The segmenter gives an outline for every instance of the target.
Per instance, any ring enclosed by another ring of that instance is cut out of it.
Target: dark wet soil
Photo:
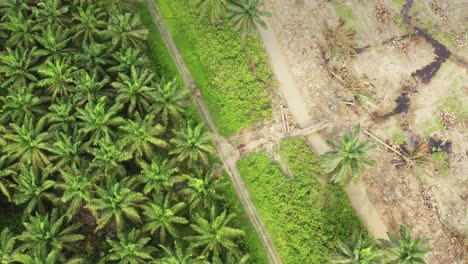
[[[446,141],[433,137],[429,137],[428,140],[428,144],[430,148],[430,153],[438,152],[439,151],[443,151],[449,153],[451,153],[453,149],[451,141]]]

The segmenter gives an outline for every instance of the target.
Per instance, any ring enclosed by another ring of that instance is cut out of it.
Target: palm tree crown
[[[109,251],[110,253],[106,258],[107,260],[114,261],[118,261],[119,264],[149,263],[149,261],[153,259],[152,254],[157,250],[152,246],[148,245],[151,239],[149,237],[145,237],[141,235],[140,231],[134,229],[127,233],[118,233],[117,237],[117,241],[111,239],[107,239],[107,241],[111,247]]]
[[[230,14],[229,16],[232,23],[235,31],[239,32],[244,39],[248,34],[253,34],[255,31],[255,27],[258,25],[264,28],[268,27],[262,17],[270,17],[272,13],[260,9],[263,5],[263,0],[235,0],[229,7]]]

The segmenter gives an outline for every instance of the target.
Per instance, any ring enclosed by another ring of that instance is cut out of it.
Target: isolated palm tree
[[[188,90],[184,87],[178,84],[177,79],[174,78],[172,81],[166,82],[164,78],[156,85],[155,102],[153,106],[153,112],[160,115],[160,117],[164,124],[168,124],[170,119],[171,120],[177,121],[181,116],[187,106],[187,100],[189,95]]]
[[[107,225],[110,223],[114,223],[118,231],[120,231],[124,228],[125,220],[129,219],[134,222],[140,222],[140,216],[135,207],[145,201],[147,199],[140,193],[132,190],[126,186],[126,181],[121,183],[116,183],[108,190],[100,188],[97,189],[97,197],[91,200],[91,201],[87,206],[93,213],[97,219],[97,230],[103,229]]]
[[[353,134],[343,133],[341,141],[327,140],[328,144],[335,148],[335,150],[322,155],[323,162],[326,173],[331,175],[331,181],[336,183],[343,184],[347,183],[351,179],[355,182],[359,181],[359,180],[363,174],[366,167],[375,166],[375,162],[368,158],[368,151],[374,147],[368,139],[362,142],[359,139],[361,129],[358,124]]]
[[[46,29],[42,28],[41,33],[34,36],[36,40],[42,47],[42,48],[38,50],[37,54],[44,56],[48,56],[49,59],[59,59],[68,55],[72,51],[68,46],[68,42],[71,40],[69,36],[69,31],[59,26],[47,26]]]
[[[143,46],[143,42],[147,38],[148,30],[143,28],[140,20],[139,16],[129,13],[121,14],[113,13],[110,18],[107,29],[104,31],[104,35],[111,39],[111,43],[114,48],[142,47]]]
[[[86,104],[85,109],[77,108],[77,118],[82,121],[77,124],[81,127],[79,131],[85,135],[89,136],[89,142],[95,145],[102,139],[113,135],[113,128],[117,127],[124,123],[124,119],[118,116],[119,111],[124,107],[120,104],[114,104],[107,109],[106,104],[108,100],[107,97],[101,97],[97,103],[89,102]]]
[[[116,63],[116,65],[108,68],[107,70],[109,73],[114,72],[126,74],[130,74],[130,69],[131,71],[132,66],[138,68],[145,68],[149,65],[149,61],[146,55],[142,53],[139,49],[131,48],[124,49],[119,50],[121,51],[116,51],[112,56]]]
[[[26,48],[26,49],[34,47],[36,41],[34,37],[36,32],[40,29],[36,22],[25,15],[21,12],[9,12],[3,17],[7,17],[6,22],[2,22],[0,28],[5,28],[8,32],[9,38],[5,44],[8,47]],[[22,1],[18,0],[16,1]]]
[[[214,203],[221,200],[223,196],[221,195],[222,191],[226,186],[226,182],[223,178],[219,178],[215,173],[216,169],[210,169],[204,173],[198,168],[194,171],[196,176],[186,176],[187,182],[187,188],[182,191],[183,194],[186,194],[190,197],[189,200],[190,207],[192,210],[201,206],[202,208],[207,209],[211,208]]]
[[[0,73],[3,73],[7,79],[0,85],[3,87],[9,87],[10,85],[19,86],[26,86],[32,82],[37,82],[37,78],[34,74],[37,70],[36,63],[38,58],[35,54],[36,50],[35,46],[31,49],[23,49],[21,48],[13,50],[7,47],[5,52],[0,53]]]
[[[15,192],[13,198],[14,203],[18,205],[25,205],[24,216],[30,215],[34,210],[39,209],[39,211],[44,212],[46,208],[45,203],[47,201],[53,201],[55,197],[52,191],[52,189],[56,183],[48,177],[49,175],[43,172],[37,172],[32,168],[27,168],[26,166],[22,165],[18,174],[13,175]]]
[[[2,110],[5,115],[4,117],[11,121],[19,124],[25,121],[30,119],[35,120],[44,115],[47,111],[46,104],[52,99],[46,96],[40,97],[34,94],[32,86],[20,86],[9,89],[8,95],[4,97],[0,97],[0,101],[2,101],[3,106]]]
[[[129,233],[117,233],[117,240],[107,239],[107,243],[108,243],[110,247],[109,254],[105,258],[107,260],[121,264],[149,263],[154,259],[152,255],[157,249],[150,245],[151,238],[143,236],[140,231],[136,229],[132,229]]]
[[[97,174],[100,176],[109,177],[117,175],[118,176],[124,176],[126,172],[125,167],[122,163],[123,162],[131,159],[132,157],[131,153],[125,150],[125,146],[121,141],[113,142],[109,136],[100,140],[97,148],[93,148],[89,151],[94,157],[92,161],[89,166],[90,169],[96,169]]]
[[[4,228],[0,234],[0,263],[5,264],[14,263],[18,254],[18,250],[15,248],[16,238],[10,231],[8,228]]]
[[[119,128],[125,133],[120,140],[130,154],[138,158],[146,157],[147,159],[151,159],[154,155],[154,147],[165,147],[168,145],[165,140],[161,139],[161,137],[166,129],[159,124],[155,124],[151,115],[147,115],[144,120],[141,118],[139,113],[136,113],[134,119],[135,120],[127,120],[125,124]]]
[[[263,0],[234,0],[229,6],[229,18],[233,26],[234,30],[240,33],[242,38],[255,33],[256,31],[256,26],[260,26],[267,29],[267,25],[263,19],[263,17],[270,17],[271,13],[267,11],[259,9],[264,5]]]
[[[37,3],[37,7],[32,7],[33,14],[35,15],[37,23],[44,25],[64,25],[68,19],[64,16],[70,10],[69,6],[62,4],[62,1],[58,0],[42,0]]]
[[[166,159],[161,162],[154,160],[149,164],[144,162],[139,162],[141,169],[141,174],[137,178],[138,182],[143,183],[143,193],[146,195],[153,193],[161,194],[164,191],[168,191],[172,189],[175,184],[184,181],[183,177],[179,175],[179,169],[175,166],[175,162]]]
[[[59,201],[63,204],[65,204],[67,209],[65,214],[68,219],[72,219],[74,215],[76,215],[80,208],[83,208],[86,204],[90,202],[92,197],[91,193],[95,186],[91,181],[91,177],[85,170],[81,170],[74,166],[72,168],[65,170],[60,170],[60,176],[63,181],[60,182],[55,185],[54,188],[64,191]]]
[[[377,259],[381,256],[375,247],[375,243],[373,239],[366,237],[360,232],[355,232],[350,240],[346,241],[339,241],[338,246],[339,250],[336,257],[331,261],[334,263],[364,264],[375,264],[379,263]]]
[[[217,24],[221,22],[227,15],[228,0],[194,0],[193,1],[195,5],[198,9],[200,13],[201,16],[206,16],[207,14],[210,20],[211,24]]]
[[[51,158],[54,162],[47,169],[52,172],[57,170],[70,169],[74,167],[87,166],[86,161],[84,157],[86,155],[88,146],[82,141],[82,137],[75,130],[71,133],[67,134],[60,132],[56,134],[55,141],[50,151],[52,153]]]
[[[45,88],[45,93],[53,98],[62,97],[69,98],[73,90],[73,75],[77,69],[75,66],[71,66],[71,61],[68,59],[56,59],[47,61],[38,69],[38,73],[43,77],[38,83],[38,86]]]
[[[12,170],[8,168],[8,164],[7,157],[5,156],[1,156],[0,159],[0,193],[2,193],[10,202],[11,198],[9,190],[9,185],[12,184],[10,179],[8,178],[16,174],[15,171]]]
[[[183,202],[172,204],[170,197],[170,195],[166,195],[165,199],[154,195],[154,200],[151,204],[144,206],[145,225],[144,225],[142,230],[145,232],[156,233],[158,234],[161,244],[165,244],[168,233],[169,234],[176,239],[178,237],[177,230],[177,225],[183,224],[187,224],[189,222],[185,218],[177,215],[187,205]]]
[[[28,166],[32,166],[34,168],[43,168],[50,164],[50,159],[49,154],[51,146],[50,145],[50,134],[47,132],[43,132],[46,127],[46,118],[41,118],[37,123],[30,119],[26,119],[22,125],[14,124],[14,123],[10,125],[12,132],[3,136],[7,143],[3,150],[8,156],[10,161],[14,162],[18,161]]]
[[[179,162],[187,162],[188,166],[193,168],[197,164],[208,164],[210,155],[214,155],[215,151],[211,144],[211,134],[207,132],[202,131],[203,127],[203,124],[200,124],[193,128],[189,122],[184,129],[180,131],[174,130],[175,137],[170,140],[173,145],[173,149],[168,153],[172,155],[176,155]]]
[[[87,103],[97,103],[98,99],[104,96],[110,96],[110,93],[105,90],[106,86],[110,81],[110,77],[106,76],[102,78],[98,78],[97,71],[92,71],[92,75],[86,71],[82,70],[75,75],[74,84],[75,86],[73,98],[74,105],[81,106]]]
[[[380,239],[379,241],[382,248],[385,249],[388,254],[389,260],[394,261],[394,263],[403,264],[408,264],[425,263],[424,256],[428,253],[432,251],[428,246],[429,240],[420,237],[412,238],[411,231],[404,225],[400,225],[400,236],[392,232],[386,232],[390,240],[386,240]]]
[[[242,230],[236,229],[229,226],[230,222],[235,218],[234,212],[228,215],[225,211],[219,215],[216,214],[215,206],[213,206],[210,211],[209,218],[206,219],[197,214],[195,217],[194,224],[191,224],[192,229],[195,231],[196,235],[184,237],[184,239],[191,242],[190,248],[194,249],[203,248],[201,254],[207,258],[211,258],[213,263],[221,263],[221,255],[227,252],[237,255],[241,255],[239,247],[234,240],[242,238],[245,234]]]
[[[106,27],[106,14],[102,8],[92,4],[84,7],[82,6],[77,6],[77,12],[74,12],[72,16],[72,21],[75,23],[72,27],[72,38],[74,41],[78,41],[78,43],[95,43],[97,39],[99,39],[102,34],[102,32]]]
[[[84,239],[83,235],[76,233],[81,226],[81,222],[76,222],[72,224],[67,224],[64,215],[60,215],[57,209],[53,208],[49,216],[48,213],[43,216],[37,214],[29,217],[29,221],[24,224],[25,229],[22,234],[18,236],[18,240],[22,241],[21,249],[31,252],[38,252],[42,249],[49,251],[57,251],[57,258],[61,260],[65,259],[64,255],[65,251],[72,252],[77,251],[76,243]]]

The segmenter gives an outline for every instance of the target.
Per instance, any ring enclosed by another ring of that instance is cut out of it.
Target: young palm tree
[[[131,73],[129,76],[124,74],[119,73],[118,75],[120,80],[119,82],[113,82],[112,86],[117,89],[118,93],[116,100],[116,102],[122,103],[127,106],[128,110],[128,115],[131,116],[136,109],[142,114],[146,114],[152,102],[152,98],[155,97],[154,92],[155,89],[152,87],[152,81],[154,77],[154,73],[151,72],[147,69],[143,71],[137,71],[136,67],[131,66]]]
[[[152,254],[157,250],[149,244],[151,239],[152,238],[146,237],[141,235],[140,231],[136,229],[132,229],[129,233],[117,233],[117,241],[108,238],[107,242],[110,246],[109,254],[106,256],[106,260],[112,261],[113,263],[116,261],[120,264],[149,263],[153,258]]]
[[[139,68],[145,68],[149,65],[149,61],[147,57],[138,49],[132,48],[128,48],[115,52],[112,56],[115,61],[116,61],[117,65],[111,67],[107,70],[109,73],[114,72],[126,74],[129,74],[132,67]]]
[[[36,20],[39,24],[48,25],[64,25],[68,19],[64,16],[69,10],[69,6],[65,6],[61,4],[61,1],[57,0],[41,0],[37,5],[37,7],[33,7],[32,10],[36,18]]]
[[[65,251],[73,252],[77,250],[76,242],[83,240],[84,236],[80,234],[76,233],[81,226],[81,222],[76,222],[72,224],[66,224],[65,217],[60,215],[55,207],[49,216],[48,212],[44,217],[38,214],[29,217],[29,221],[24,224],[25,229],[18,239],[23,242],[21,246],[23,250],[39,253],[43,248],[47,251],[57,251],[57,259],[64,260],[64,255]]]
[[[97,188],[97,197],[90,202],[87,206],[93,213],[98,220],[97,223],[97,230],[103,229],[107,225],[111,223],[116,225],[117,230],[120,231],[124,228],[125,220],[127,218],[134,222],[140,222],[140,216],[135,207],[147,199],[140,193],[132,190],[126,186],[128,182],[124,182],[120,183],[115,183],[108,191],[101,188]]]
[[[1,87],[9,87],[10,85],[19,86],[27,86],[31,82],[37,82],[37,77],[33,74],[37,71],[37,67],[35,65],[37,61],[37,56],[35,55],[36,49],[35,47],[31,49],[23,49],[21,48],[13,50],[7,47],[6,51],[0,54],[0,73],[3,73],[7,79],[2,83]]]
[[[325,172],[332,175],[331,181],[336,183],[343,184],[347,183],[351,179],[356,182],[360,179],[366,167],[375,166],[375,163],[367,157],[367,152],[374,147],[368,139],[363,142],[358,141],[361,130],[359,124],[355,130],[354,134],[351,135],[347,133],[342,134],[342,139],[340,142],[333,140],[329,140],[328,144],[334,147],[337,150],[322,155]]]
[[[9,186],[12,182],[6,177],[10,177],[16,174],[12,169],[7,168],[8,164],[6,156],[2,156],[1,158],[0,156],[0,193],[2,193],[10,202],[11,198],[9,190]]]
[[[158,233],[161,244],[166,244],[166,238],[168,233],[173,237],[178,238],[177,229],[177,224],[186,224],[189,222],[185,218],[177,215],[186,205],[183,201],[172,205],[171,200],[169,194],[163,199],[159,198],[155,196],[155,202],[148,205],[144,206],[145,224],[142,230],[145,232],[149,232],[153,234],[156,232]]]
[[[36,42],[35,37],[34,39],[35,34],[40,28],[36,23],[36,21],[31,19],[25,15],[21,12],[9,12],[3,17],[7,17],[7,21],[1,24],[0,27],[8,30],[9,38],[5,44],[8,47],[24,48],[26,49],[34,47]]]
[[[137,158],[142,158],[144,155],[147,159],[151,159],[154,155],[154,147],[167,147],[167,142],[160,138],[163,133],[164,133],[165,129],[160,124],[155,125],[153,119],[151,115],[147,115],[144,120],[141,118],[139,113],[136,113],[134,120],[127,120],[125,125],[121,126],[120,129],[126,133],[121,137],[121,142],[129,153]]]
[[[15,124],[11,124],[11,133],[4,135],[4,139],[8,142],[7,143],[3,150],[12,162],[19,161],[24,164],[36,168],[43,168],[50,164],[49,152],[51,147],[49,143],[50,137],[49,132],[44,132],[46,125],[46,118],[42,118],[36,123],[31,119],[26,119],[22,125]]]
[[[211,134],[207,132],[202,132],[203,124],[199,124],[194,129],[189,122],[185,129],[181,131],[174,131],[175,137],[170,140],[174,147],[168,154],[176,155],[179,162],[183,162],[186,161],[189,167],[193,168],[198,163],[204,164],[208,164],[209,159],[210,155],[214,155],[215,151],[211,144]]]
[[[33,168],[28,168],[22,164],[20,171],[17,175],[13,175],[15,191],[13,198],[14,203],[18,205],[26,204],[24,211],[24,216],[29,216],[37,207],[41,212],[45,212],[45,201],[53,201],[55,197],[51,191],[56,183],[52,180],[48,179],[49,174],[45,173],[40,173],[36,172]]]
[[[112,136],[113,132],[112,128],[116,127],[124,123],[124,119],[117,116],[119,112],[123,106],[120,104],[113,104],[110,108],[106,109],[107,97],[101,97],[96,104],[92,102],[88,102],[84,109],[77,108],[77,118],[82,121],[78,125],[82,127],[79,131],[85,135],[89,136],[89,142],[96,146],[101,139]]]
[[[10,89],[9,90],[8,95],[0,98],[0,101],[3,101],[3,111],[5,114],[5,118],[9,119],[8,120],[19,124],[29,119],[35,120],[43,115],[48,111],[45,105],[49,102],[51,98],[45,96],[41,97],[37,96],[33,92],[32,86],[27,87],[25,86],[21,86]]]
[[[90,72],[97,71],[100,75],[105,76],[106,70],[111,61],[109,59],[108,46],[104,44],[96,43],[92,43],[88,44],[83,44],[82,48],[82,52],[75,54],[76,65],[82,69]]]
[[[103,78],[98,78],[97,71],[92,71],[92,75],[86,71],[82,70],[75,76],[74,84],[75,86],[73,100],[74,105],[81,106],[87,103],[91,103],[93,104],[97,103],[98,99],[104,96],[110,96],[111,94],[105,91],[106,86],[110,81],[110,79],[107,75]]]
[[[425,263],[424,256],[432,250],[428,246],[429,240],[419,237],[413,239],[410,231],[407,226],[401,225],[400,228],[400,238],[397,234],[390,232],[386,232],[390,240],[389,241],[381,239],[379,241],[382,248],[386,250],[389,256],[390,260],[394,261],[394,263],[403,264],[408,264]]]
[[[226,0],[193,0],[193,1],[195,5],[199,10],[201,16],[203,16],[208,15],[210,19],[211,24],[217,24],[219,23],[226,17],[227,13],[228,1]]]
[[[174,249],[171,249],[161,245],[161,247],[164,251],[166,256],[164,257],[160,260],[156,260],[156,264],[193,264],[197,263],[202,264],[202,261],[195,261],[193,257],[193,255],[190,249],[188,248],[184,251],[182,247],[176,242],[174,244]]]
[[[156,193],[160,194],[164,191],[169,191],[173,188],[174,184],[184,181],[183,177],[179,176],[179,170],[174,164],[173,160],[164,160],[160,162],[153,160],[150,165],[144,162],[139,162],[141,169],[141,175],[136,179],[143,184],[143,192],[146,196],[151,193]]]
[[[199,169],[195,169],[196,177],[187,176],[186,179],[188,180],[187,184],[187,188],[181,192],[190,196],[189,201],[191,211],[192,210],[201,206],[205,209],[211,208],[215,201],[220,201],[223,197],[221,194],[222,190],[226,187],[226,183],[223,178],[218,178],[215,174],[215,169],[211,169],[204,173]]]
[[[66,170],[61,170],[60,175],[63,181],[56,184],[53,188],[59,189],[64,191],[60,199],[60,202],[66,205],[67,210],[65,216],[70,220],[76,215],[80,208],[82,208],[91,201],[91,192],[95,187],[91,181],[91,177],[86,171],[80,170],[75,166],[70,169]]]
[[[199,248],[203,248],[201,254],[207,258],[211,257],[213,263],[221,263],[221,255],[226,252],[229,252],[240,257],[240,250],[238,246],[235,242],[235,239],[239,239],[245,235],[243,231],[241,230],[229,227],[229,224],[233,218],[235,218],[234,212],[228,215],[225,210],[222,214],[217,215],[215,211],[215,207],[213,206],[210,211],[209,219],[205,219],[199,215],[196,215],[195,219],[195,223],[191,225],[192,228],[198,235],[184,237],[186,240],[191,242],[190,248],[194,249]]]
[[[15,248],[16,237],[12,234],[8,228],[4,228],[6,229],[3,229],[0,235],[0,263],[5,264],[14,263],[18,254],[18,250],[16,249]]]
[[[111,43],[114,48],[142,47],[143,43],[142,41],[146,40],[148,30],[143,28],[140,20],[138,16],[133,14],[127,13],[123,15],[115,13],[111,15],[110,20],[108,24],[107,30],[104,31],[104,35],[111,39]]]
[[[90,4],[84,7],[80,6],[77,6],[77,12],[74,12],[72,19],[75,24],[72,28],[72,32],[73,34],[72,38],[74,41],[78,41],[78,43],[95,43],[97,39],[101,36],[102,32],[106,27],[106,14],[103,9],[95,5]]]
[[[59,99],[53,104],[49,108],[49,112],[45,115],[50,125],[49,127],[49,131],[53,131],[55,132],[60,131],[68,134],[74,125],[77,118],[73,115],[73,111],[74,105],[70,101],[66,101],[62,99]]]
[[[91,149],[90,151],[94,158],[89,166],[90,169],[97,169],[97,174],[101,176],[108,177],[115,175],[124,176],[126,172],[125,168],[122,164],[122,162],[132,159],[131,153],[125,151],[125,146],[120,142],[114,142],[108,137],[107,137],[99,142],[99,147]]]
[[[361,232],[355,232],[350,240],[345,242],[340,241],[338,245],[339,249],[338,256],[331,261],[334,263],[338,263],[361,264],[377,264],[378,258],[381,256],[375,248],[375,243],[373,239],[365,237]]]
[[[87,161],[84,157],[86,154],[88,148],[87,144],[84,144],[80,135],[74,130],[70,135],[59,132],[56,136],[56,140],[53,144],[53,146],[50,150],[52,154],[51,158],[54,162],[47,169],[52,172],[63,169],[70,169],[74,167],[87,166]]]
[[[160,115],[161,119],[166,126],[169,122],[171,120],[177,121],[187,106],[188,90],[184,87],[178,84],[175,78],[171,82],[167,82],[163,79],[156,86],[155,104],[153,106],[153,112]]]
[[[69,98],[73,90],[73,76],[77,69],[77,68],[71,65],[71,61],[68,59],[57,59],[53,60],[48,60],[37,70],[43,77],[38,83],[38,87],[44,87],[46,94],[50,95],[52,98],[63,97]]]
[[[68,29],[64,29],[59,26],[47,26],[47,28],[42,30],[41,34],[37,34],[34,36],[36,40],[42,47],[42,49],[38,50],[37,54],[44,56],[48,56],[49,59],[54,59],[56,60],[66,56],[70,53],[71,49],[67,48],[70,40],[69,33]]]
[[[229,4],[229,17],[233,25],[235,31],[239,32],[244,39],[248,35],[256,33],[256,26],[260,26],[264,28],[268,28],[262,17],[270,17],[272,13],[260,9],[263,5],[263,0],[234,0],[230,6]]]

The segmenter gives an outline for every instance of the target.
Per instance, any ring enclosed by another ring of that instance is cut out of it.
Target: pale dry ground
[[[397,169],[389,162],[397,157],[380,146],[370,154],[377,162],[378,166],[368,171],[362,181],[365,188],[380,217],[389,229],[396,231],[400,224],[407,224],[415,234],[431,238],[431,246],[435,249],[427,258],[427,263],[465,263],[464,258],[466,254],[463,239],[467,231],[466,216],[468,193],[468,170],[466,120],[461,120],[453,130],[437,132],[442,136],[454,142],[454,153],[450,155],[451,174],[445,178],[437,174],[430,162],[412,169]],[[284,92],[291,112],[299,113],[313,122],[329,119],[331,127],[323,134],[332,137],[337,137],[340,131],[349,130],[358,122],[381,138],[390,140],[393,133],[403,133],[400,127],[402,120],[398,114],[377,124],[364,108],[346,106],[338,102],[352,98],[353,93],[332,78],[323,67],[319,44],[322,39],[321,30],[318,21],[327,20],[331,25],[337,21],[332,1],[306,0],[266,0],[266,9],[272,11],[274,19],[270,19],[271,27],[279,41],[279,48],[285,55],[291,75],[299,89],[296,91],[286,88]],[[358,78],[367,74],[368,80],[373,86],[375,101],[368,109],[381,113],[386,113],[392,110],[395,105],[394,101],[401,91],[401,81],[410,77],[411,73],[431,62],[434,57],[432,47],[416,36],[407,39],[408,44],[406,53],[394,50],[391,46],[381,43],[389,38],[410,33],[392,23],[388,24],[379,23],[375,18],[373,11],[377,2],[387,7],[397,18],[399,11],[393,1],[366,1],[350,0],[345,2],[354,10],[359,12],[359,19],[354,20],[357,30],[356,39],[359,47],[372,46],[350,62],[350,66]],[[468,102],[467,80],[467,69],[451,60],[446,62],[432,81],[426,85],[419,84],[417,92],[411,95],[411,102],[408,117],[409,126],[415,134],[423,136],[429,123],[437,118],[437,112],[442,108],[444,100],[450,95],[449,90],[457,88],[462,93],[458,96]],[[447,25],[439,27],[444,31],[458,33],[466,31],[466,20],[459,8],[465,6],[466,1],[453,0],[451,1],[439,1],[443,7],[447,6]],[[461,46],[449,48],[459,57],[466,57],[467,49]],[[414,14],[417,26],[424,26],[424,15]],[[307,107],[299,111],[299,100],[304,100]],[[421,10],[427,6],[429,1],[422,0],[423,6],[415,6]],[[439,22],[436,18],[434,24]]]

